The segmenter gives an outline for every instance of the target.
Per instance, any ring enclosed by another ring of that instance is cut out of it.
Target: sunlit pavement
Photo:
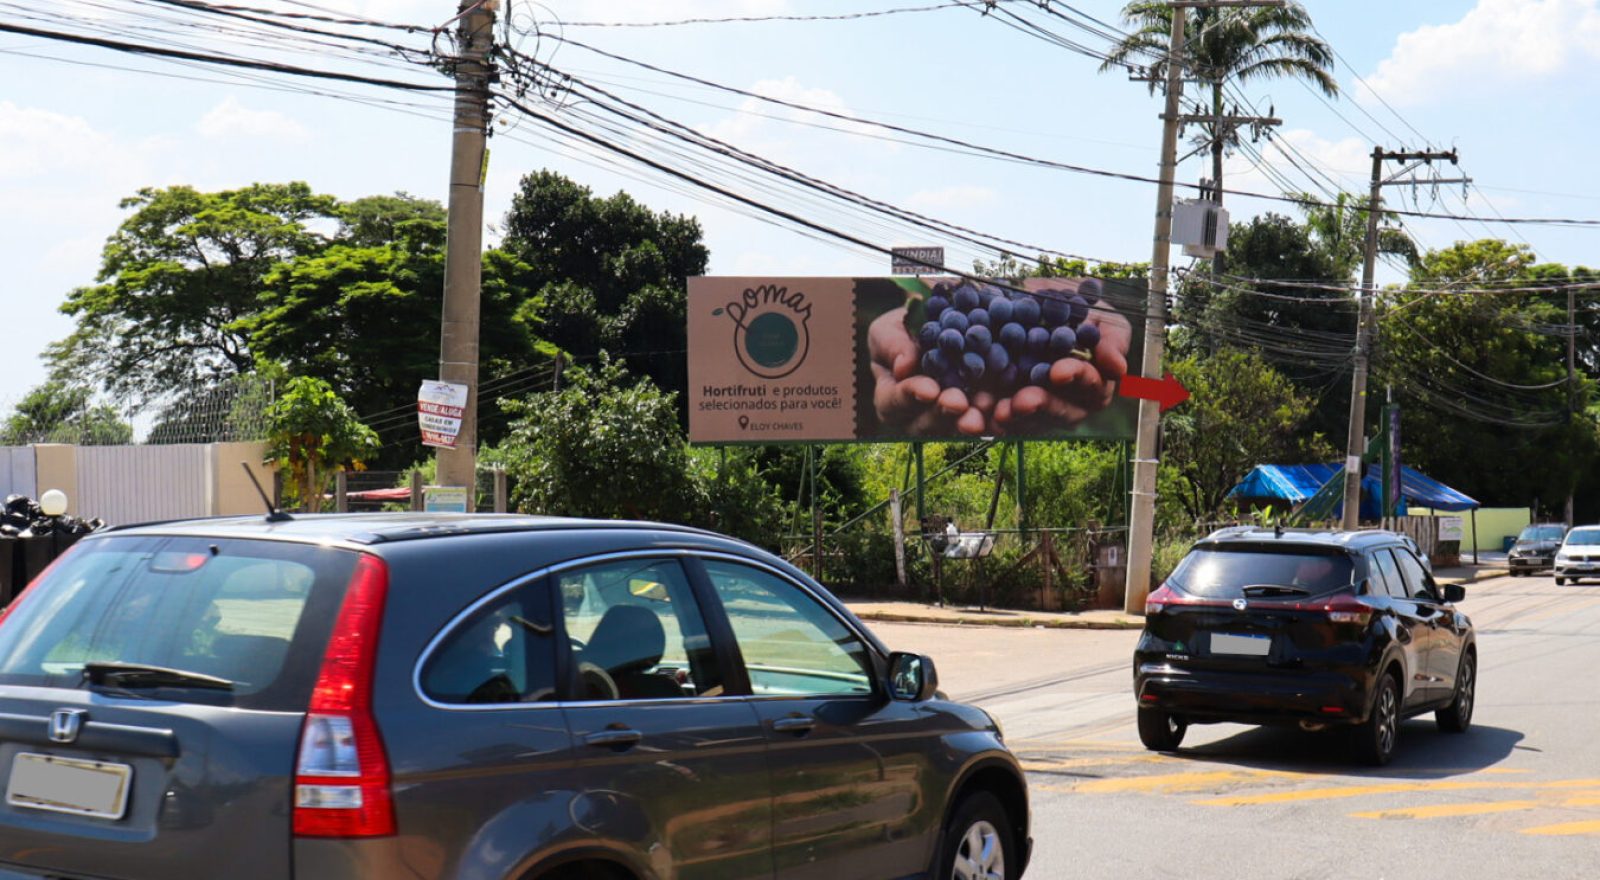
[[[1590,876],[1600,861],[1600,585],[1557,587],[1549,576],[1493,579],[1473,584],[1463,606],[1479,629],[1480,681],[1474,726],[1465,736],[1440,733],[1429,714],[1403,724],[1398,755],[1391,766],[1377,770],[1352,763],[1338,734],[1227,725],[1193,726],[1177,754],[1154,754],[1140,747],[1134,725],[1130,661],[1137,633],[990,629],[883,624],[873,626],[893,647],[931,652],[950,696],[977,703],[996,715],[1029,771],[1037,851],[1028,877],[1070,878],[1569,877]]]

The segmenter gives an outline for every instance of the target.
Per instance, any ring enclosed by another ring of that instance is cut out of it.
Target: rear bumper
[[[1198,723],[1225,721],[1258,724],[1309,722],[1340,724],[1363,722],[1369,708],[1368,688],[1360,678],[1339,672],[1247,673],[1184,669],[1157,661],[1140,663],[1136,666],[1135,689],[1138,706],[1159,708]]]

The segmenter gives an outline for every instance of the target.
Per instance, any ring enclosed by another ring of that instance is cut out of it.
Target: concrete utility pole
[[[1374,147],[1362,281],[1360,293],[1358,324],[1349,418],[1342,524],[1344,531],[1358,528],[1362,460],[1365,452],[1365,427],[1366,391],[1374,316],[1372,302],[1383,186],[1411,182],[1395,180],[1398,174],[1404,174],[1421,164],[1438,159],[1458,163],[1456,151],[1389,152],[1380,147]],[[1415,162],[1387,180],[1382,175],[1385,161]],[[1464,178],[1457,180],[1429,180],[1430,184],[1466,182]]]
[[[1568,344],[1568,393],[1569,425],[1575,413],[1576,405],[1575,341],[1576,337],[1575,312],[1575,291],[1569,287],[1567,294],[1567,307],[1569,323]],[[1570,527],[1574,522],[1574,498],[1572,490],[1569,486],[1564,509],[1564,522]]]
[[[462,0],[459,7],[457,81],[448,207],[446,264],[441,326],[439,380],[468,386],[468,394],[456,447],[438,449],[436,482],[441,486],[467,486],[467,508],[470,513],[475,507],[475,477],[483,218],[483,181],[486,170],[489,85],[492,73],[487,59],[493,43],[496,0]]]
[[[1166,73],[1166,95],[1150,283],[1148,288],[1141,376],[1161,379],[1165,332],[1165,315],[1172,220],[1173,191],[1183,71],[1182,64],[1186,10],[1184,3],[1173,3],[1171,37]],[[1158,401],[1140,399],[1129,529],[1129,561],[1125,591],[1125,613],[1143,614],[1150,578],[1158,459],[1155,453],[1160,412]]]
[[[1186,9],[1284,5],[1285,0],[1173,0],[1169,53],[1165,73],[1166,91],[1158,193],[1150,279],[1147,300],[1141,376],[1161,380],[1166,326],[1166,302],[1170,260],[1173,190],[1177,161],[1176,155],[1184,72]],[[1130,506],[1128,564],[1126,576],[1124,610],[1131,614],[1143,614],[1151,573],[1156,486],[1159,461],[1156,450],[1161,405],[1155,400],[1140,400]]]

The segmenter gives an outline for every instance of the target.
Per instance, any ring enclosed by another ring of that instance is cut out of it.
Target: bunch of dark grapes
[[[1011,292],[985,284],[936,285],[926,303],[926,321],[918,331],[922,373],[938,380],[943,388],[960,388],[969,394],[986,389],[1006,397],[1029,384],[1047,388],[1050,365],[1069,356],[1091,361],[1100,337],[1099,327],[1084,320],[1101,296],[1099,281],[1086,278],[1074,292],[1067,290],[1041,290],[1033,293]]]

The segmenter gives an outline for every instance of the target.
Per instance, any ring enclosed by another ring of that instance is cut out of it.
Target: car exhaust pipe
[[[1327,729],[1327,724],[1319,722],[1304,721],[1300,721],[1299,725],[1302,730],[1308,732],[1319,732]]]

